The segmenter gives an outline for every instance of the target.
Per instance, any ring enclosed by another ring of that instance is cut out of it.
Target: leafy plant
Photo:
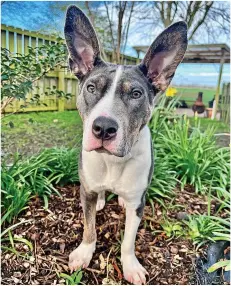
[[[160,139],[159,136],[163,130],[163,126],[165,123],[170,124],[173,119],[179,117],[174,114],[175,105],[179,100],[175,97],[169,100],[168,98],[164,97],[160,97],[157,101],[158,104],[155,108],[153,115],[149,124],[150,129],[153,143],[154,155],[154,170],[152,178],[147,194],[147,199],[151,205],[154,213],[154,205],[153,200],[157,201],[164,207],[166,207],[164,199],[171,199],[174,195],[174,189],[178,181],[176,171],[171,167],[171,163],[169,160],[169,154],[166,153],[164,148],[163,143]]]
[[[19,182],[18,183],[7,173],[6,166],[2,166],[2,174],[1,181],[2,187],[1,185],[2,200],[3,204],[2,206],[4,210],[5,208],[5,213],[3,217],[2,218],[2,223],[6,218],[8,222],[9,222],[13,220],[13,218],[18,216],[20,212],[24,210],[31,195],[31,192],[28,186],[23,183]]]
[[[1,245],[1,249],[13,252],[15,254],[18,256],[20,256],[20,255],[16,249],[15,250],[14,242],[19,242],[25,244],[29,247],[30,251],[33,251],[33,246],[31,243],[31,242],[24,238],[14,236],[13,238],[11,231],[18,227],[19,225],[33,221],[31,220],[24,220],[24,219],[19,222],[9,226],[1,232],[1,241],[2,243],[6,242],[10,242],[11,246]],[[1,227],[4,222],[6,217],[5,215],[1,220]]]
[[[231,267],[231,263],[230,260],[222,260],[214,264],[210,267],[208,268],[207,272],[210,273],[215,271],[219,269],[220,268],[224,268],[224,271],[230,271]]]
[[[153,200],[155,200],[159,202],[163,207],[166,207],[165,204],[164,200],[167,199],[171,200],[174,195],[174,191],[173,191],[176,186],[177,181],[176,176],[176,172],[173,170],[169,169],[169,162],[168,157],[166,154],[162,155],[160,150],[159,150],[157,146],[154,155],[154,171],[150,185],[147,194],[147,199],[151,204],[153,207]]]
[[[185,233],[183,229],[182,224],[181,224],[178,222],[174,222],[166,220],[164,221],[166,222],[161,223],[161,225],[167,237],[171,238],[176,237],[178,237],[184,235]]]
[[[66,285],[79,285],[82,279],[83,274],[81,270],[79,270],[75,272],[71,275],[70,275],[63,273],[59,274],[60,277],[65,278],[66,282]]]
[[[75,149],[58,149],[54,148],[52,149],[45,149],[43,152],[28,159],[24,160],[17,159],[12,166],[8,167],[3,162],[2,173],[2,201],[3,219],[10,223],[19,213],[25,209],[28,201],[31,196],[36,195],[44,199],[45,208],[48,208],[48,198],[53,193],[60,194],[55,188],[54,185],[72,183],[78,181],[78,172],[77,163],[79,150]]]
[[[1,111],[3,115],[5,109],[13,100],[18,99],[24,100],[23,108],[28,103],[35,103],[38,104],[41,96],[39,93],[35,93],[29,102],[26,102],[26,96],[28,92],[30,92],[36,88],[36,82],[40,79],[47,73],[57,67],[66,67],[66,49],[62,39],[57,37],[57,43],[45,44],[38,47],[28,47],[28,53],[24,55],[19,53],[15,54],[4,48],[1,49],[1,61],[2,65],[1,80],[1,96],[2,94]],[[44,95],[53,95],[70,97],[71,95],[58,90],[55,86],[54,88],[45,92]]]

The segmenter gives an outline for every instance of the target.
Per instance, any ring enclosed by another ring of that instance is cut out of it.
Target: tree
[[[2,66],[1,71],[1,115],[3,116],[7,106],[17,99],[22,99],[25,103],[21,107],[21,108],[25,107],[27,103],[33,103],[38,104],[40,101],[40,95],[36,92],[29,102],[25,100],[29,100],[25,96],[35,88],[34,84],[46,74],[57,67],[62,68],[66,68],[66,49],[65,45],[61,39],[57,39],[57,44],[47,44],[36,48],[28,47],[28,53],[24,55],[11,53],[8,49],[2,48],[1,53]],[[59,90],[55,87],[51,90],[47,89],[44,95],[52,95],[70,97],[71,95]]]
[[[128,35],[133,14],[136,3],[135,1],[116,1],[111,2],[105,1],[104,4],[106,12],[106,17],[110,31],[111,44],[112,54],[112,60],[118,62],[116,63],[121,63],[121,49],[125,50],[127,43]],[[112,19],[116,14],[117,16],[116,20]]]
[[[101,44],[101,48],[104,59],[106,54],[105,50],[111,51],[112,55],[112,61],[115,62],[120,63],[123,61],[123,57],[121,57],[121,52],[124,52],[127,45],[127,41],[129,33],[131,23],[134,18],[135,7],[136,7],[138,2],[134,1],[105,1],[99,2],[85,1],[85,5],[86,11],[98,35]]]
[[[229,14],[229,3],[224,2],[210,1],[159,1],[155,3],[154,8],[156,10],[157,14],[165,27],[169,26],[174,22],[181,20],[183,20],[187,23],[189,31],[188,34],[188,39],[191,40],[195,38],[197,32],[204,26],[211,35],[213,29],[214,35],[221,29],[227,33],[229,33],[229,25],[230,21]],[[211,23],[211,25],[208,24]]]

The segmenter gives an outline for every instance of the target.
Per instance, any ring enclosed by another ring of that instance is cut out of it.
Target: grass
[[[177,96],[181,96],[180,98],[181,100],[185,100],[188,105],[191,106],[196,99],[198,94],[198,92],[203,92],[203,101],[207,108],[208,106],[208,102],[212,100],[214,97],[215,93],[215,89],[211,88],[197,87],[176,87],[177,91]]]
[[[45,148],[59,147],[72,148],[79,147],[81,143],[82,131],[82,121],[77,111],[66,111],[62,112],[38,112],[14,114],[3,118],[2,121],[2,146],[3,152],[12,156],[16,153],[18,153],[28,157],[41,151]],[[229,132],[229,126],[219,121],[205,118],[200,118],[201,124],[201,129],[204,130],[209,126],[216,126],[216,133]],[[190,118],[190,125],[195,127],[195,122],[194,118]],[[228,137],[226,137],[225,145]]]
[[[66,111],[62,112],[37,112],[16,114],[4,117],[2,120],[2,147],[4,152],[12,155],[15,153],[19,153],[25,156],[30,156],[39,152],[45,148],[58,147],[67,147],[65,148],[79,147],[81,143],[82,131],[82,122],[77,111]]]
[[[227,124],[221,121],[217,120],[212,120],[209,118],[200,118],[198,119],[200,122],[200,128],[203,132],[204,131],[208,128],[212,128],[211,127],[215,128],[215,133],[230,133],[230,126]],[[188,118],[190,123],[191,128],[192,127],[196,127],[197,123],[198,124],[194,117],[190,117],[192,118]]]

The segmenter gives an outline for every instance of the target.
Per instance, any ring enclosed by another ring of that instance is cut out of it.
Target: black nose
[[[92,131],[95,137],[99,139],[108,140],[116,136],[117,131],[118,129],[118,125],[116,121],[110,118],[109,118],[101,116],[94,120],[92,128]]]

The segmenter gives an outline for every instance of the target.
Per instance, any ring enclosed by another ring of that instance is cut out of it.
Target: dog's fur
[[[96,212],[104,207],[105,202],[104,195],[107,190],[119,195],[119,201],[120,205],[126,206],[126,221],[124,238],[121,249],[121,259],[123,266],[124,277],[130,282],[136,284],[145,283],[146,270],[142,267],[135,256],[134,247],[136,234],[142,215],[145,202],[145,193],[152,177],[153,169],[153,150],[151,137],[147,124],[151,116],[154,105],[154,98],[156,94],[165,90],[173,77],[177,67],[182,60],[187,47],[187,25],[183,22],[179,22],[172,25],[159,35],[150,47],[141,64],[137,66],[123,66],[104,62],[101,58],[99,44],[94,30],[90,22],[83,12],[75,6],[70,6],[67,11],[65,27],[65,36],[69,54],[69,63],[71,71],[78,77],[80,85],[80,90],[77,102],[78,110],[82,118],[84,127],[82,149],[79,160],[79,170],[81,185],[81,199],[84,215],[84,227],[83,240],[79,247],[70,254],[69,261],[69,266],[72,271],[80,267],[87,267],[95,250],[96,240],[95,222]],[[97,122],[110,131],[103,137],[95,136],[94,126]]]

